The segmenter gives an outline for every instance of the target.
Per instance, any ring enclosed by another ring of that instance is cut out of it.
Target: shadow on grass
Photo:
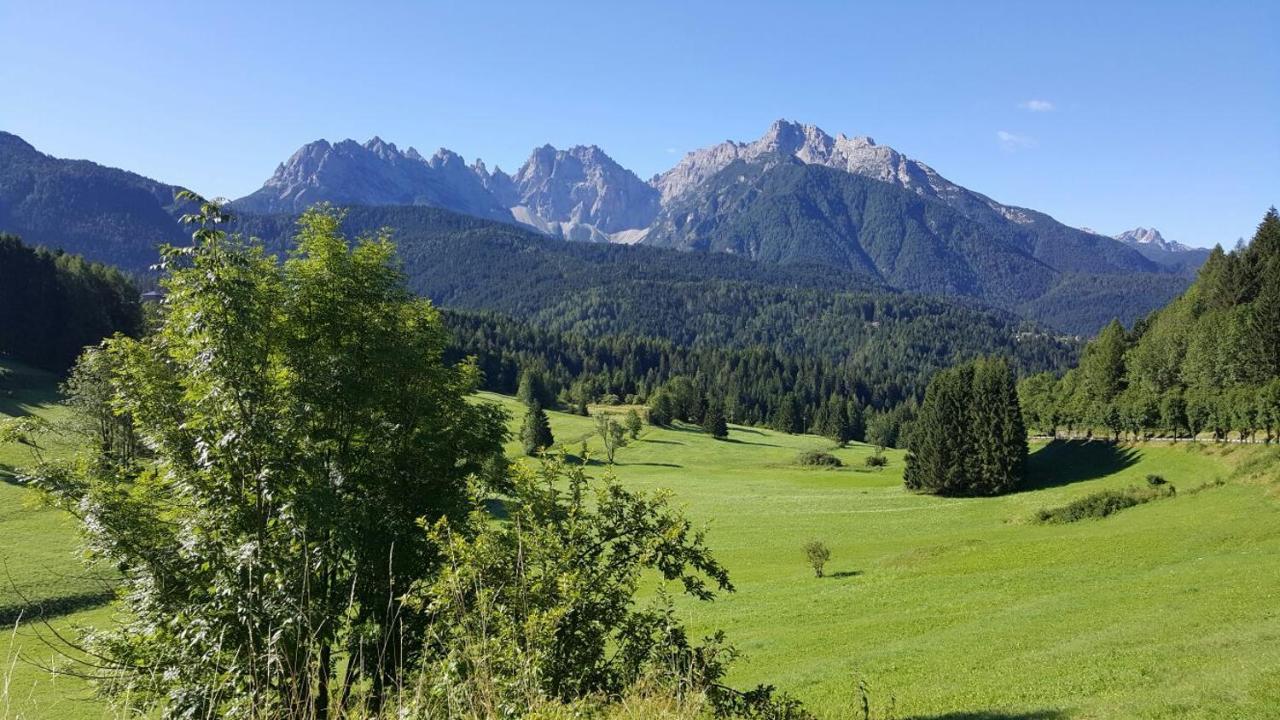
[[[1065,719],[1066,714],[1060,710],[1034,710],[1027,712],[1008,712],[992,710],[978,710],[971,712],[943,712],[939,715],[912,715],[904,720],[1060,720]]]
[[[26,622],[37,620],[46,620],[103,605],[114,599],[115,593],[104,590],[63,596],[30,603],[0,606],[0,625],[12,626],[20,620]]]
[[[722,442],[769,447],[782,447],[775,444],[736,439],[730,437],[721,439]]]
[[[486,511],[489,515],[498,520],[505,520],[509,518],[509,512],[506,501],[501,498],[488,498],[483,501],[483,505]]]
[[[1102,477],[1118,472],[1137,463],[1141,457],[1141,452],[1131,447],[1123,447],[1110,441],[1094,440],[1054,440],[1028,456],[1025,490],[1035,490],[1061,486]]]
[[[682,468],[682,465],[673,463],[651,462],[629,462],[625,463],[615,463],[619,466],[646,466],[655,467],[678,468]]]
[[[60,399],[57,390],[57,381],[54,376],[38,371],[23,369],[14,373],[0,389],[0,414],[12,416],[23,416],[31,414],[32,408],[46,407],[56,405]]]
[[[849,571],[841,571],[825,574],[824,578],[837,579],[856,577],[863,575],[863,571],[857,570],[851,570]]]
[[[669,440],[662,440],[645,438],[641,438],[640,442],[649,443],[669,445],[684,445],[685,443]]]

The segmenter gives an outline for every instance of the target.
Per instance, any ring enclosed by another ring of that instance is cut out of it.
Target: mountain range
[[[429,157],[375,137],[367,142],[319,140],[300,147],[256,192],[230,203],[233,210],[246,215],[294,214],[319,201],[344,206],[419,206],[443,209],[499,223],[518,223],[545,235],[571,240],[647,245],[686,251],[726,252],[766,263],[812,267],[819,272],[851,273],[876,283],[914,292],[959,297],[1019,312],[1063,331],[1088,334],[1096,321],[1060,316],[1062,307],[1083,287],[1119,298],[1122,318],[1130,322],[1178,294],[1206,253],[1163,241],[1155,231],[1136,231],[1114,238],[1067,226],[1035,210],[1006,205],[949,181],[929,167],[867,137],[830,136],[818,127],[779,120],[754,142],[728,141],[687,154],[671,169],[645,182],[594,145],[539,148],[512,174],[442,148]],[[154,245],[182,241],[172,187],[129,172],[43,155],[16,136],[0,132],[0,229],[136,270],[155,260]]]

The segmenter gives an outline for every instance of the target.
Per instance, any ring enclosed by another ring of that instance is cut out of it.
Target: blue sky
[[[255,189],[301,144],[316,139],[374,136],[426,152],[442,146],[512,171],[536,145],[594,143],[645,178],[670,166],[687,150],[728,139],[753,139],[778,117],[818,124],[830,133],[866,134],[932,166],[948,178],[1005,202],[1041,209],[1068,223],[1114,233],[1138,225],[1157,226],[1168,238],[1202,246],[1250,235],[1266,208],[1280,200],[1280,2],[897,2],[863,3],[555,2],[251,3],[49,2],[0,0],[0,128],[17,133],[50,155],[92,159],[215,195],[238,197]]]

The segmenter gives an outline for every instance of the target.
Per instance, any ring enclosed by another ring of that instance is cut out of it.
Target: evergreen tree
[[[970,467],[973,457],[973,448],[969,414],[971,409],[974,368],[969,364],[938,373],[927,388],[924,402],[917,417],[904,472],[904,484],[910,489],[950,495],[963,494],[973,475]]]
[[[974,494],[1000,494],[1014,490],[1021,480],[1028,451],[1026,432],[1012,371],[1003,359],[978,360],[974,367],[972,395],[969,414],[973,448],[972,476],[968,479],[968,491]]]
[[[554,407],[555,395],[551,390],[542,373],[527,368],[521,374],[517,392],[517,399],[531,409],[535,405],[542,407]]]
[[[708,404],[706,412],[702,422],[702,430],[713,437],[719,439],[724,438],[728,436],[728,425],[720,402],[713,402]]]
[[[850,404],[833,395],[820,407],[818,412],[815,416],[814,431],[842,445],[853,439],[853,425],[849,416],[849,410]]]
[[[533,456],[555,444],[547,415],[540,405],[535,400],[525,414],[520,433],[520,437],[525,455]]]
[[[988,495],[1014,490],[1022,479],[1027,453],[1026,433],[1013,372],[1003,360],[981,360],[939,373],[930,384],[913,426],[904,479],[907,488],[947,495]]]

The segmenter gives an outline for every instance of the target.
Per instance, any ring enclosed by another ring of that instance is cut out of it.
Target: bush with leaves
[[[838,468],[843,466],[843,462],[835,456],[829,453],[814,450],[816,451],[805,451],[799,455],[796,462],[801,465],[809,467]]]
[[[822,542],[818,540],[814,540],[809,542],[804,546],[804,550],[809,563],[818,578],[824,577],[825,564],[829,561],[831,554],[830,549]]]
[[[629,436],[633,440],[639,439],[639,435],[643,428],[643,422],[638,412],[634,409],[630,409],[624,416],[624,426]]]
[[[670,505],[667,493],[645,495],[628,491],[610,476],[596,482],[587,476],[582,465],[567,465],[562,458],[549,458],[539,468],[513,467],[514,504],[509,518],[498,524],[479,506],[466,522],[440,520],[430,528],[431,543],[443,549],[444,569],[436,579],[418,583],[410,593],[412,605],[432,618],[423,669],[457,709],[530,707],[545,699],[567,701],[597,693],[615,696],[642,679],[664,678],[690,689],[703,690],[720,680],[730,654],[719,635],[694,644],[673,612],[670,598],[660,592],[649,605],[638,606],[635,597],[642,577],[653,572],[695,599],[711,600],[717,592],[733,590],[726,571],[711,555],[702,532]]]

